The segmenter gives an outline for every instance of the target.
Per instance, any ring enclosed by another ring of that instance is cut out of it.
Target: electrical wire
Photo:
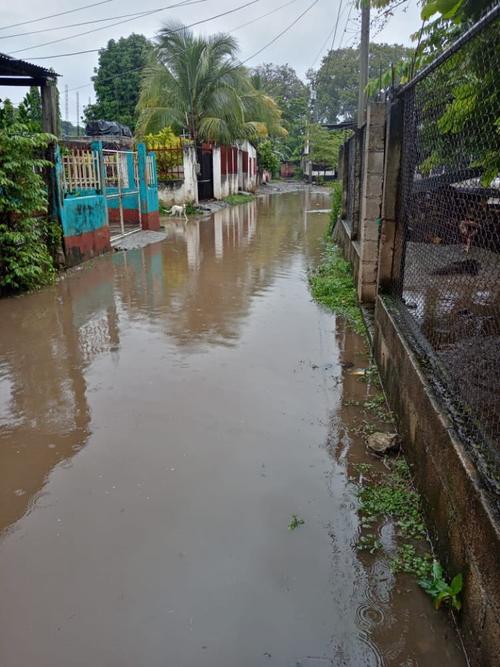
[[[61,26],[56,26],[37,30],[18,33],[7,35],[0,35],[0,39],[7,39],[46,32],[51,32],[64,29],[105,22],[128,17],[140,17],[148,14],[148,11],[142,11],[140,12],[128,13],[126,14],[87,21],[80,22],[72,24],[68,24]],[[188,5],[206,2],[209,0],[185,0],[177,5],[171,5],[167,7],[163,7],[152,11],[162,11],[166,9],[182,5]]]
[[[294,26],[297,22],[317,4],[320,0],[314,0],[298,17],[269,42],[256,52],[237,65],[240,66],[259,54],[279,39],[284,34]],[[215,19],[228,14],[233,13],[243,8],[254,4],[261,0],[253,0],[239,7],[196,22],[171,31],[172,32],[178,32],[195,26]],[[120,77],[142,70],[142,66],[124,71],[119,74],[105,78],[106,83]],[[277,11],[287,5],[291,4],[296,0],[292,0],[277,8],[246,23],[246,25]],[[77,55],[84,53],[96,52],[101,49],[95,49],[63,54],[59,54],[60,57],[66,56]],[[68,92],[73,92],[93,85],[93,81],[73,88],[68,90]],[[58,57],[56,56],[33,57],[27,58],[30,60],[35,60]],[[244,23],[236,28],[245,26]]]
[[[310,68],[311,70],[316,63],[319,57],[323,52],[326,45],[333,33],[336,32],[333,36],[332,43],[330,47],[330,52],[333,48],[333,46],[336,37],[339,19],[343,2],[343,0],[340,0],[339,8],[338,8],[336,20],[330,31],[325,39],[316,56]]]
[[[187,25],[184,25],[176,29],[168,31],[171,33],[177,33],[190,28],[216,19],[226,15],[231,14],[255,4],[262,0],[251,0],[251,1],[232,9],[195,22]],[[59,54],[59,57],[77,55],[84,53],[98,52],[102,49],[93,49],[91,50],[80,51],[63,54]],[[39,57],[26,57],[27,60],[36,60],[49,59],[58,57],[57,53],[56,55]],[[129,72],[134,72],[138,70],[136,69],[125,71],[119,74],[119,77]],[[78,88],[85,87],[92,84],[86,84]],[[189,4],[187,2],[182,4]]]
[[[340,42],[338,48],[340,51],[345,34],[346,34],[347,26],[349,22],[353,7],[354,7],[354,2],[355,1],[351,2],[345,26],[341,36]]]
[[[272,10],[253,19],[230,29],[228,32],[231,33],[244,27],[246,27],[270,15],[275,13],[281,9],[286,7],[298,1],[296,0],[289,0],[289,1]]]
[[[0,27],[0,30],[4,30],[45,20],[80,11],[84,9],[90,8],[112,2],[114,0],[102,0],[98,2],[78,7],[74,9],[56,13],[42,17]]]
[[[276,12],[285,7],[297,2],[297,0],[289,0],[289,1],[272,10],[261,15],[251,20],[237,26],[228,31],[230,33],[240,29],[258,21]],[[50,56],[28,57],[27,60],[42,60],[73,56],[90,53],[95,53],[100,51],[100,49],[91,49],[87,50],[84,50],[73,52],[58,54],[54,54]],[[128,70],[116,76],[120,76],[123,74],[132,73],[138,70],[136,68],[132,70]],[[191,0],[193,1],[185,4],[194,4],[197,2],[204,2],[207,0]],[[173,32],[175,32],[191,27],[196,24],[192,24],[189,26],[185,26]],[[93,84],[92,83],[81,86],[77,88],[71,89],[73,91]],[[203,21],[212,20],[210,19],[206,19]]]
[[[313,0],[313,2],[291,23],[279,33],[270,41],[260,49],[247,58],[241,62],[242,66],[244,64],[258,55],[263,51],[276,42],[281,36],[287,32],[306,14],[320,1],[318,0]]]
[[[176,4],[158,9],[146,11],[137,17],[128,18],[104,26],[79,33],[73,35],[50,41],[29,47],[13,51],[8,55],[13,55],[24,51],[28,51],[61,42],[73,39],[99,31],[108,29],[109,28],[136,20],[140,18],[164,11],[169,8],[181,6],[190,3],[186,2],[176,3]],[[254,1],[243,6],[248,6],[261,0],[253,0]]]

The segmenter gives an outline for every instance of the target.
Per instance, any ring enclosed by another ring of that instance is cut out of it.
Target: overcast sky
[[[189,6],[170,9],[149,16],[145,16],[111,27],[105,22],[58,30],[52,28],[98,19],[112,17],[111,23],[125,19],[113,18],[128,13],[153,10],[182,0],[108,0],[98,6],[61,16],[16,27],[0,30],[0,51],[53,69],[60,74],[61,108],[64,117],[64,85],[69,87],[69,121],[76,122],[76,87],[85,86],[79,89],[81,108],[94,98],[90,77],[97,62],[97,52],[60,58],[52,58],[53,55],[82,50],[97,49],[105,46],[108,40],[136,32],[152,37],[163,22],[174,19],[188,24],[243,5],[246,0],[203,0]],[[276,42],[246,64],[250,66],[264,62],[287,63],[296,69],[302,79],[316,59],[316,67],[331,44],[332,34],[341,0],[317,0],[316,5]],[[193,30],[206,34],[219,31],[232,32],[239,41],[241,60],[246,59],[270,41],[308,7],[313,0],[258,0],[251,6],[204,24]],[[20,0],[16,3],[4,0],[1,12],[0,27],[30,20],[80,7],[100,0],[53,0],[49,3],[43,3],[38,0]],[[419,9],[416,0],[409,0],[407,9],[397,8],[383,30],[372,36],[373,41],[379,42],[411,44],[410,35],[419,28]],[[359,17],[350,0],[343,0],[334,48],[357,44],[359,30]],[[24,94],[24,89],[1,88],[0,98],[10,97],[16,103]],[[286,4],[272,14],[245,27],[238,26]],[[62,42],[36,48],[39,44],[66,37],[72,37]],[[3,37],[34,30],[45,30],[37,34]],[[101,28],[87,35],[76,36],[79,32]],[[44,61],[34,57],[52,56]]]

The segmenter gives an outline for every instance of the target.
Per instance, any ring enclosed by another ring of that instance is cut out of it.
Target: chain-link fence
[[[484,19],[459,40],[449,51],[400,92],[404,108],[404,121],[401,180],[399,196],[400,235],[396,258],[394,292],[402,314],[423,353],[422,357],[430,366],[434,384],[448,400],[455,422],[475,458],[483,478],[491,489],[499,490],[500,396],[500,84],[499,11]]]
[[[346,194],[346,206],[343,212],[345,221],[350,229],[351,239],[355,240],[358,237],[359,229],[361,195],[361,189],[363,174],[363,160],[364,148],[365,126],[361,128],[355,129],[353,135],[344,143],[344,163],[345,177],[344,186]]]

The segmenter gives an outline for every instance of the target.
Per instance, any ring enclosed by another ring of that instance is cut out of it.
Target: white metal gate
[[[111,239],[114,240],[141,229],[141,213],[138,166],[137,152],[103,149],[105,180],[107,213]]]

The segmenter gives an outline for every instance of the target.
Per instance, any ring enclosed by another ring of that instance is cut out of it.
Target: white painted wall
[[[162,183],[158,183],[158,195],[160,203],[164,206],[168,207],[174,204],[183,204],[191,202],[198,204],[197,166],[196,149],[192,146],[185,146],[183,150],[183,160],[184,182]]]

